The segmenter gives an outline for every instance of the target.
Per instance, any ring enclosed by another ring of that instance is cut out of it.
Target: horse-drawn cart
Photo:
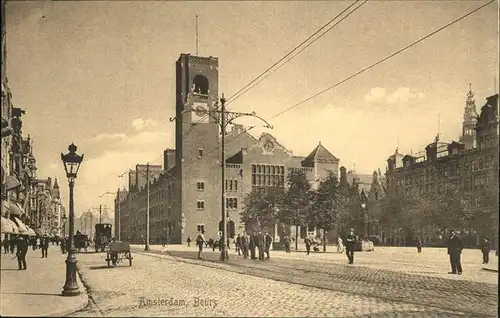
[[[130,250],[130,243],[126,242],[111,242],[107,251],[106,259],[108,267],[115,266],[119,263],[124,259],[129,259],[129,266],[132,266],[132,258]]]
[[[74,235],[74,245],[78,252],[81,252],[81,249],[85,249],[84,250],[87,254],[88,241],[88,237],[89,236],[78,233]]]

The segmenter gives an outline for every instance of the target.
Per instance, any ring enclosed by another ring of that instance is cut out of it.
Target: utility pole
[[[226,123],[225,104],[226,100],[223,93],[221,100],[221,115],[220,124],[222,128],[221,135],[221,184],[222,182],[221,191],[221,210],[222,214],[221,216],[223,229],[222,227],[221,249],[222,252],[220,258],[221,261],[228,260],[229,258],[228,252],[226,248],[227,235],[226,214],[225,207],[226,209],[225,184],[225,167],[226,169],[225,160],[225,131]]]
[[[273,127],[265,120],[261,117],[257,116],[255,112],[249,113],[230,112],[226,111],[225,106],[226,100],[223,93],[220,100],[222,108],[210,110],[207,115],[211,117],[219,126],[221,130],[221,178],[222,176],[221,185],[221,220],[222,226],[221,251],[220,260],[224,261],[228,259],[228,254],[226,248],[226,241],[228,238],[226,237],[227,227],[226,221],[225,198],[225,135],[227,126],[232,123],[235,119],[243,116],[256,117],[265,123],[265,127],[272,129]],[[196,111],[190,106],[180,114],[181,117],[184,113]],[[170,123],[177,119],[182,121],[182,117],[170,118]],[[149,196],[148,198],[148,207],[149,205]]]
[[[149,216],[150,208],[150,196],[149,177],[149,162],[147,163],[146,172],[146,179],[147,197],[147,201],[146,220],[146,236],[145,251],[150,251],[149,241],[150,229],[150,214]]]
[[[102,223],[102,206],[100,203],[99,208],[99,223]]]
[[[121,204],[120,190],[118,187],[117,196],[117,208],[118,216],[115,216],[115,218],[118,217],[118,230],[117,228],[118,236],[118,241],[121,241],[121,212],[120,208]]]

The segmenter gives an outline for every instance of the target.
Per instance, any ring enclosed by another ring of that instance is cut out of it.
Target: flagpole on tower
[[[196,56],[198,56],[198,15],[196,15]]]

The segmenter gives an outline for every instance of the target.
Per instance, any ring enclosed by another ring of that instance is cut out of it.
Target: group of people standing
[[[260,231],[259,231],[249,235],[245,232],[242,234],[238,234],[235,240],[235,249],[239,256],[243,256],[246,260],[249,256],[252,259],[257,259],[262,260],[270,258],[270,250],[272,245],[273,239],[267,232],[264,234]],[[196,245],[198,248],[198,259],[202,259],[201,255],[204,247],[210,241],[205,241],[204,232],[199,232],[196,238]],[[219,238],[219,250],[221,250],[221,243],[220,245],[221,238]],[[188,246],[190,246],[191,240],[189,236],[188,241]],[[229,239],[227,239],[227,246],[229,249]],[[215,242],[212,240],[211,245],[214,246]]]
[[[38,237],[30,239],[28,236],[22,235],[11,235],[10,239],[5,238],[2,242],[5,254],[12,253],[10,254],[15,254],[15,258],[17,258],[18,266],[18,270],[26,270],[27,268],[26,256],[30,245],[31,245],[33,250],[40,248],[42,253],[42,258],[48,258],[48,249],[50,241],[47,235],[40,238]]]

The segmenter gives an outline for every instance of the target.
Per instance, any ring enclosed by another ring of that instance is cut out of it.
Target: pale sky
[[[15,106],[25,109],[23,133],[33,137],[39,178],[59,177],[63,198],[68,201],[66,180],[60,155],[72,141],[85,156],[75,188],[75,210],[77,215],[101,203],[113,207],[113,196],[97,197],[101,194],[127,184],[117,176],[140,163],[163,164],[163,149],[174,147],[174,126],[168,119],[174,115],[175,95],[175,62],[181,53],[195,53],[195,16],[199,15],[199,55],[219,57],[219,93],[229,97],[253,79],[353,2],[340,1],[264,2],[120,2],[92,1],[70,2],[15,1],[7,3],[7,73]],[[357,172],[370,174],[378,168],[385,172],[386,158],[394,152],[399,138],[400,152],[420,152],[437,134],[439,116],[442,140],[458,139],[469,82],[476,94],[478,112],[486,97],[495,94],[494,77],[498,78],[498,3],[493,3],[476,13],[384,63],[320,96],[270,121],[274,130],[258,128],[251,130],[255,137],[267,130],[296,155],[308,155],[320,141],[350,170],[355,164]],[[235,111],[254,111],[266,119],[336,83],[474,9],[487,1],[370,1],[279,70],[227,107]],[[244,124],[259,124],[256,119],[239,121]]]

